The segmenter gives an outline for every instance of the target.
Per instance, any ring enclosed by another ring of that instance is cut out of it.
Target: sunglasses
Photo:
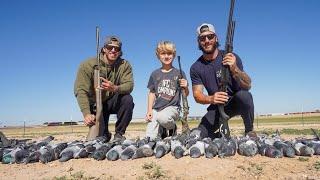
[[[107,45],[105,48],[110,51],[113,49],[115,50],[113,51],[119,52],[120,51],[120,47],[115,46]]]
[[[207,40],[212,40],[215,36],[215,34],[210,34],[206,35],[200,36],[197,38],[201,41],[205,41],[207,37],[209,39]]]

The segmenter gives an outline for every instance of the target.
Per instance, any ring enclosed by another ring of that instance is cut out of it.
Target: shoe
[[[124,141],[126,138],[119,133],[116,133],[114,136],[113,142],[117,142]]]
[[[175,136],[177,133],[177,125],[175,124],[174,128],[169,130],[169,136]]]
[[[97,139],[101,142],[105,143],[110,141],[112,136],[112,133],[108,132],[106,133],[104,133],[103,136],[97,137]]]
[[[246,135],[244,136],[248,136],[250,138],[257,138],[257,135],[255,131],[250,131],[244,134]]]
[[[167,129],[161,126],[159,128],[159,134],[162,140],[163,139],[165,138],[168,137]]]

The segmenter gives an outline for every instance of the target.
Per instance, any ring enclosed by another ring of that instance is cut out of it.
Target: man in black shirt
[[[248,91],[251,87],[251,78],[244,72],[242,62],[239,56],[234,53],[229,53],[224,56],[224,51],[218,49],[219,45],[217,37],[213,25],[205,23],[197,27],[198,41],[199,48],[204,54],[190,67],[190,73],[192,84],[193,95],[197,103],[204,104],[209,104],[208,111],[199,124],[199,128],[201,131],[202,138],[207,137],[214,138],[218,136],[214,133],[219,127],[219,117],[218,104],[225,104],[225,110],[226,114],[232,117],[240,114],[243,119],[245,127],[245,134],[253,130],[254,114],[254,107],[252,95]],[[227,92],[223,92],[219,91],[219,85],[221,81],[221,69],[223,65],[228,65],[231,73],[231,80],[228,85]],[[206,89],[208,96],[203,91],[204,87]]]

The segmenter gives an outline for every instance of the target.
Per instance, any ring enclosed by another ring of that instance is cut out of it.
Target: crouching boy
[[[167,136],[167,129],[169,132],[169,137],[175,134],[177,129],[176,122],[179,118],[180,96],[181,93],[180,88],[184,88],[187,96],[189,93],[188,89],[188,85],[184,71],[181,80],[180,78],[180,71],[172,65],[174,59],[176,55],[176,50],[175,45],[171,42],[167,41],[163,41],[158,43],[156,50],[156,54],[161,63],[161,68],[157,69],[153,71],[149,79],[148,86],[147,86],[149,90],[148,95],[148,99],[146,119],[147,123],[146,137],[149,137],[151,140],[157,138],[163,138]]]

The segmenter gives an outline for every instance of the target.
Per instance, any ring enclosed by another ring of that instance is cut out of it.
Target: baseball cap
[[[117,46],[121,48],[122,44],[121,40],[117,37],[115,36],[110,36],[106,37],[106,42],[105,40],[104,46],[110,45]]]
[[[200,25],[197,29],[197,33],[198,37],[201,33],[208,31],[212,31],[211,32],[215,33],[215,29],[213,25],[212,24],[204,23]]]

